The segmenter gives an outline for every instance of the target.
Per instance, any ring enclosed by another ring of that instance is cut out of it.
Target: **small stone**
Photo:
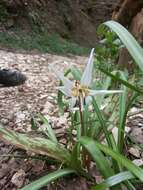
[[[6,119],[2,118],[1,121],[2,124],[4,125],[8,124],[9,120],[8,122],[8,119]]]
[[[132,147],[129,149],[129,153],[138,158],[140,158],[140,151],[136,148]]]
[[[143,129],[142,127],[134,126],[134,129],[133,127],[130,133],[130,136],[137,142],[135,143],[142,144],[143,144],[143,133],[142,129]]]
[[[21,187],[23,186],[25,179],[25,175],[26,175],[24,170],[21,169],[17,171],[13,176],[11,180],[11,182],[15,185],[20,188]]]
[[[59,143],[64,144],[62,145],[66,145],[67,141],[67,139],[63,138],[62,137],[59,141]]]
[[[45,114],[43,115],[50,113],[48,112],[52,112],[54,108],[53,104],[51,104],[51,103],[47,101],[44,106],[44,108],[42,112],[42,114]]]
[[[76,130],[72,130],[72,135],[77,135],[77,131]]]
[[[143,166],[143,159],[136,159],[132,161],[135,165],[139,166]]]

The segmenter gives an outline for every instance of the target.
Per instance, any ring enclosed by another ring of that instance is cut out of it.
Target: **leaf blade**
[[[117,152],[116,152],[109,148],[105,145],[99,143],[90,138],[86,137],[81,137],[80,141],[79,141],[91,154],[92,152],[92,156],[94,156],[94,147],[98,147],[99,150],[104,152],[106,154],[110,156],[114,159],[119,163],[129,170],[131,172],[142,181],[143,181],[143,170],[139,167],[134,164],[128,159],[122,155]]]
[[[98,167],[102,173],[102,175],[106,178],[112,176],[114,173],[109,164],[102,153],[93,141],[90,140],[90,142],[89,142],[89,138],[87,138],[81,137],[79,141],[89,152],[92,156]]]
[[[101,183],[92,188],[91,190],[106,190],[106,189],[118,184],[126,180],[132,179],[136,177],[129,172],[127,170],[126,172],[122,172],[113,176],[110,177],[105,180]]]
[[[102,23],[112,29],[119,37],[126,47],[137,64],[142,71],[143,71],[143,50],[139,44],[133,36],[129,33],[127,29],[120,24],[114,21],[108,21],[104,23]]]
[[[49,156],[49,157],[57,159],[59,161],[69,163],[71,159],[71,155],[68,150],[58,143],[56,143],[48,139],[43,138],[39,137],[35,137],[29,136],[25,134],[18,133],[11,130],[4,128],[0,123],[0,139],[13,144],[23,149],[32,151],[38,154],[45,155]]]
[[[37,190],[49,183],[59,178],[60,177],[73,173],[75,173],[75,171],[70,169],[61,169],[63,170],[59,170],[51,173],[47,175],[42,177],[35,181],[29,184],[22,188],[20,189],[23,190]]]

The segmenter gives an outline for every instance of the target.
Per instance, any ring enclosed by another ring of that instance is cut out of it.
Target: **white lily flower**
[[[55,73],[59,78],[62,81],[63,85],[56,88],[59,90],[68,97],[71,98],[70,103],[72,109],[76,104],[77,101],[80,105],[81,103],[81,109],[83,110],[84,105],[89,103],[92,99],[91,96],[94,96],[104,94],[120,93],[124,91],[118,90],[94,90],[90,89],[90,87],[92,80],[92,74],[94,59],[94,47],[91,51],[89,59],[86,67],[84,71],[80,81],[72,81],[67,78],[62,74],[54,69],[53,70]]]

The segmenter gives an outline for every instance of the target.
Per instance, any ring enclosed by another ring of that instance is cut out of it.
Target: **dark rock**
[[[6,87],[17,86],[23,84],[26,80],[26,76],[20,72],[15,70],[14,71],[12,70],[7,69],[4,69],[0,70],[0,83],[2,87]]]

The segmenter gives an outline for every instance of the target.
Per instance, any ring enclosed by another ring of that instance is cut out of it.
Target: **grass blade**
[[[51,182],[63,176],[68,175],[72,173],[75,173],[75,171],[70,169],[62,169],[51,173],[47,175],[42,177],[26,186],[20,189],[23,190],[37,190]]]
[[[68,150],[64,148],[61,144],[55,143],[53,141],[46,139],[45,138],[28,136],[28,135],[15,132],[11,130],[5,128],[0,125],[0,139],[13,144],[23,149],[32,151],[38,154],[45,155],[50,156],[48,157],[54,158],[62,162],[64,162],[69,163],[71,159],[71,155]]]
[[[63,93],[59,90],[57,96],[57,102],[59,109],[60,112],[63,116],[64,112],[64,107],[65,105],[63,101],[63,97],[64,97]]]
[[[86,137],[82,137],[79,142],[87,149],[92,156],[95,161],[96,161],[95,159],[96,157],[95,152],[96,154],[95,150],[96,146],[100,151],[102,151],[106,154],[110,156],[123,166],[126,168],[137,177],[143,182],[143,170],[139,167],[134,164],[128,159],[122,155],[117,152],[114,151],[107,146],[99,143],[90,138]]]
[[[90,140],[90,138],[85,138],[81,137],[81,139],[79,141],[89,152],[92,156],[97,165],[97,166],[101,172],[104,177],[107,178],[113,175],[114,175],[114,173],[110,165],[110,164],[104,156],[103,154],[96,145],[95,142]]]
[[[104,73],[108,76],[109,76],[116,81],[120,81],[119,82],[127,87],[132,90],[141,94],[143,94],[143,91],[141,90],[137,87],[133,85],[122,79],[120,78],[122,77],[116,76],[116,72],[112,72],[112,73],[101,67],[99,67],[99,70]]]
[[[106,190],[106,189],[118,184],[124,181],[135,178],[136,177],[129,172],[127,170],[126,172],[122,172],[113,176],[112,176],[105,180],[101,183],[92,188],[91,190]]]
[[[123,85],[122,86],[123,92],[120,96],[119,105],[119,120],[118,135],[118,148],[119,152],[123,153],[122,152],[124,144],[124,138],[125,130],[126,112],[126,106],[128,98],[128,94],[127,87]],[[125,81],[127,80],[124,73],[122,72],[120,72],[121,78]]]
[[[112,147],[112,143],[110,139],[110,134],[107,129],[105,122],[105,121],[99,108],[93,96],[92,100],[93,106],[94,108],[100,123],[104,132],[105,136],[106,139],[109,146]]]
[[[127,29],[117,22],[113,21],[108,21],[104,23],[104,24],[113,30],[119,37],[128,50],[135,61],[141,70],[143,71],[143,50],[139,44],[136,40],[127,30]]]
[[[58,142],[54,132],[46,117],[45,117],[41,115],[39,115],[39,116],[41,120],[41,122],[42,120],[46,127],[46,134],[48,135],[49,139],[56,143]]]

